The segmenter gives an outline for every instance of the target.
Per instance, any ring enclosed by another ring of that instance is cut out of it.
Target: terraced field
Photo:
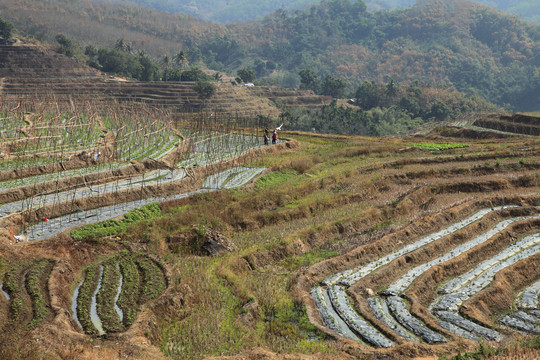
[[[14,122],[13,129],[6,128],[3,133],[18,135],[17,140],[7,137],[0,145],[5,151],[1,165],[6,169],[0,173],[0,216],[6,227],[20,239],[27,240],[44,239],[74,226],[110,219],[151,202],[168,200],[188,196],[202,186],[204,191],[226,186],[225,182],[232,180],[227,186],[239,186],[260,172],[240,169],[235,172],[249,175],[235,179],[221,179],[219,172],[224,164],[262,146],[262,140],[254,135],[232,133],[223,128],[219,131],[207,131],[202,125],[198,131],[186,131],[184,136],[176,129],[169,114],[162,110],[137,107],[110,106],[93,108],[87,104],[85,110],[93,115],[67,113],[57,106],[56,114],[42,109],[42,115],[28,115],[33,103],[17,103],[17,105],[5,103],[4,116],[23,120]],[[97,116],[98,111],[109,112],[109,116]],[[225,174],[234,178],[234,172]],[[204,178],[213,174],[204,184]],[[24,146],[19,148],[12,144]]]
[[[535,207],[524,207],[505,206],[484,209],[457,223],[420,239],[394,252],[362,266],[339,273],[323,281],[323,287],[313,288],[312,293],[325,325],[342,335],[355,339],[351,334],[351,328],[370,345],[378,347],[391,347],[397,345],[358,313],[347,299],[346,290],[353,292],[376,284],[379,290],[379,296],[371,296],[366,299],[373,316],[383,323],[402,341],[413,341],[433,344],[450,341],[444,336],[449,332],[470,340],[501,340],[503,335],[494,329],[484,326],[462,316],[459,311],[464,302],[486,287],[492,282],[494,274],[522,260],[533,259],[533,264],[537,264],[537,258],[540,251],[540,234],[528,235],[515,242],[501,234],[517,228],[540,226],[540,210]],[[481,262],[475,268],[438,286],[437,292],[442,295],[433,300],[428,308],[437,322],[430,321],[429,328],[425,322],[411,314],[407,300],[407,290],[422,277],[430,276],[436,267],[449,267],[458,262],[458,257],[475,256],[481,261],[483,253],[489,254],[487,248],[490,252],[499,251],[496,255]],[[505,316],[503,322],[514,329],[534,335],[538,333],[538,319],[532,313],[525,320],[529,326],[519,326],[515,316]],[[476,231],[469,229],[480,221],[494,223],[493,219],[502,219],[489,230],[471,238]],[[532,311],[538,310],[538,289],[532,288],[529,292],[536,301],[531,303]],[[376,280],[395,277],[406,269],[410,269],[393,282],[388,283]],[[413,263],[416,256],[428,261],[413,267],[404,264]],[[351,327],[360,322],[365,324],[361,327]],[[509,319],[514,318],[514,327]],[[440,255],[444,248],[446,252]]]
[[[135,320],[140,307],[146,303],[158,297],[167,288],[167,277],[159,263],[146,256],[128,253],[109,258],[100,264],[93,264],[87,267],[84,273],[84,279],[77,285],[72,298],[72,316],[82,331],[90,335],[104,335],[108,333],[115,333],[125,331]]]
[[[269,99],[257,93],[253,94],[249,89],[240,86],[234,87],[228,82],[217,84],[216,94],[208,101],[202,99],[194,89],[195,82],[165,82],[161,81],[151,82],[125,81],[107,77],[93,69],[71,58],[59,54],[45,47],[19,44],[18,46],[0,45],[0,75],[3,79],[0,94],[14,101],[27,101],[31,99],[48,99],[52,102],[65,101],[76,98],[97,103],[120,103],[128,106],[144,104],[153,107],[166,108],[175,112],[190,112],[202,109],[215,110],[232,114],[262,114],[268,116],[278,116],[280,111]],[[307,97],[312,103],[319,104],[329,99],[321,96],[312,95]]]

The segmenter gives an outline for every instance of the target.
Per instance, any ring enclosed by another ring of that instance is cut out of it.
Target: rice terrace
[[[289,131],[285,123],[276,144],[263,145],[263,128],[280,126],[279,109],[258,91],[237,90],[236,97],[250,105],[242,112],[233,107],[234,98],[218,97],[213,106],[196,101],[188,107],[189,87],[172,83],[158,102],[157,85],[128,82],[119,84],[61,57],[62,76],[45,78],[33,71],[26,80],[31,91],[23,92],[23,77],[9,75],[25,66],[4,67],[0,107],[0,280],[1,358],[6,359],[159,359],[163,358],[278,359],[435,359],[467,352],[493,353],[494,358],[540,359],[540,113],[480,114],[476,119],[441,124],[423,133],[396,137],[362,137]],[[0,46],[1,53],[28,60],[38,50]],[[107,95],[107,86],[126,93],[122,96]]]

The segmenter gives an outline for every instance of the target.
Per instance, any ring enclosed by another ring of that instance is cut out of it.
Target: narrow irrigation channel
[[[122,289],[123,280],[123,276],[120,269],[119,263],[117,263],[116,266],[118,271],[120,275],[120,280],[119,278],[118,286],[115,298],[114,299],[114,304],[115,310],[117,313],[120,321],[122,324],[124,318],[122,309],[118,306],[118,302]]]
[[[3,294],[7,301],[9,301],[11,299],[8,293],[4,290],[3,286],[4,286],[3,282],[1,285],[0,283],[0,290]]]

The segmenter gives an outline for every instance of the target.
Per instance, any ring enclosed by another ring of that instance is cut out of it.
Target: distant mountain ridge
[[[262,19],[270,13],[280,9],[289,10],[294,10],[321,3],[321,0],[282,0],[278,1],[272,0],[208,0],[204,1],[184,0],[111,0],[115,1],[126,1],[157,10],[172,13],[185,13],[206,20],[222,23],[237,22]],[[537,0],[470,0],[514,14],[525,20],[540,23],[540,5]],[[404,8],[413,6],[417,0],[364,0],[369,9],[374,10]],[[92,0],[98,2],[104,0]]]

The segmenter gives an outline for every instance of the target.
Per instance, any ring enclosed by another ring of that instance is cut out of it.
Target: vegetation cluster
[[[435,125],[441,121],[459,118],[471,113],[499,112],[499,108],[478,96],[473,96],[462,93],[452,88],[434,88],[417,84],[406,86],[400,85],[391,80],[386,84],[378,84],[372,81],[367,81],[360,85],[350,96],[347,104],[338,101],[334,101],[318,110],[302,109],[284,109],[281,115],[281,119],[290,129],[335,134],[351,134],[373,136],[381,136],[410,133],[417,130],[426,125]],[[301,86],[310,87],[303,81]]]

